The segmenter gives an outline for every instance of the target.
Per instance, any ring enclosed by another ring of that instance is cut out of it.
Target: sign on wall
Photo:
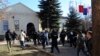
[[[19,31],[19,20],[14,20],[15,30],[18,31]]]

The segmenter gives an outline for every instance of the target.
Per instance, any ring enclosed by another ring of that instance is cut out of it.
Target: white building
[[[39,26],[39,19],[36,12],[35,12],[21,3],[17,3],[17,4],[10,6],[6,7],[8,8],[3,9],[5,12],[4,18],[1,20],[0,21],[0,35],[4,35],[6,33],[4,32],[8,30],[6,29],[10,29],[11,31],[15,31],[14,30],[18,33],[20,33],[20,31],[21,29],[25,31],[27,31],[28,24],[29,25],[34,25],[36,30],[37,31],[38,31],[40,27]]]
[[[66,29],[66,27],[64,26],[66,23],[67,19],[68,18],[63,16],[59,19],[60,25],[59,24],[60,28],[59,30],[61,31],[62,29]]]

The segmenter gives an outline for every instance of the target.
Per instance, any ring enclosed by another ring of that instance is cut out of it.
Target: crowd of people
[[[59,34],[59,32],[57,28],[53,28],[55,29],[50,30],[52,31],[44,30],[41,32],[37,31],[39,32],[32,32],[29,37],[22,29],[20,34],[21,35],[17,35],[15,31],[11,32],[9,29],[5,34],[5,36],[7,43],[8,48],[10,51],[10,49],[12,45],[11,46],[11,41],[13,41],[13,45],[16,38],[19,40],[21,48],[24,49],[25,47],[25,41],[32,41],[29,39],[32,39],[35,46],[40,45],[44,46],[43,47],[43,49],[45,49],[47,45],[51,45],[51,53],[55,52],[54,51],[54,49],[55,47],[59,54],[60,52],[58,44],[62,44],[62,46],[65,46],[65,43],[69,43],[71,48],[72,47],[73,47],[77,49],[77,56],[79,56],[80,51],[81,51],[87,56],[91,56],[92,44],[92,31],[85,31],[87,32],[77,31],[73,30],[67,31],[63,29]],[[60,38],[60,42],[62,43],[58,43],[58,40],[56,39]],[[65,37],[67,36],[67,41],[65,41]],[[52,40],[51,42],[49,41]],[[16,37],[18,36],[18,38]]]

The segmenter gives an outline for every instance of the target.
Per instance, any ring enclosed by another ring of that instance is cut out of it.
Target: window
[[[3,20],[3,30],[6,31],[8,30],[8,21],[7,20]]]

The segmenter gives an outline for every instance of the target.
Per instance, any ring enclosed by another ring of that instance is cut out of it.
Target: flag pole
[[[87,19],[85,14],[85,31],[87,30],[87,20],[86,19]]]

